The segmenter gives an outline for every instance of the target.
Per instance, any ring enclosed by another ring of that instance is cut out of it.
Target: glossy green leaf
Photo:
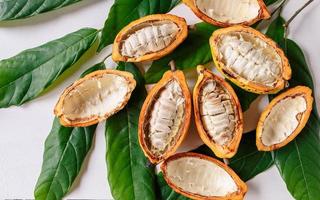
[[[26,50],[11,58],[0,61],[0,108],[7,107],[14,105],[20,105],[37,97],[57,79],[62,73],[73,65],[92,45],[96,39],[97,33],[97,29],[85,28],[69,34],[59,39],[50,42],[35,48]]]
[[[251,104],[259,95],[257,94],[248,92],[239,87],[230,81],[227,81],[232,87],[236,93],[239,99],[242,109],[243,113],[244,112],[248,110]]]
[[[51,131],[45,142],[45,148],[41,173],[38,179],[34,193],[35,199],[38,200],[60,200],[69,190],[73,182],[80,171],[83,162],[91,146],[96,126],[92,126],[84,128],[74,128],[61,126],[57,118],[53,121],[53,126]]]
[[[295,140],[275,152],[275,163],[280,173],[286,184],[289,191],[296,200],[314,200],[319,199],[320,177],[320,121],[317,109],[314,103],[313,111],[305,127]],[[300,47],[295,42],[290,39],[286,40],[287,44],[284,44],[285,41],[281,38],[283,26],[275,21],[274,25],[269,28],[268,33],[272,32],[277,34],[275,37],[283,48],[286,46],[286,51],[292,70],[292,78],[289,82],[290,87],[293,87],[297,85],[304,85],[314,89],[312,77],[305,59],[305,57]]]
[[[140,18],[147,15],[161,13],[167,13],[181,1],[179,0],[122,0],[116,0],[111,8],[107,19],[102,30],[102,34],[100,43],[98,51],[101,51],[105,47],[113,43],[116,36],[121,29],[131,22]]]
[[[115,200],[156,200],[155,187],[154,167],[150,165],[147,159],[144,155],[139,145],[138,138],[138,121],[140,110],[146,96],[146,90],[145,90],[143,78],[138,69],[133,64],[129,63],[123,64],[121,62],[117,69],[128,71],[134,74],[137,82],[137,86],[133,93],[131,98],[126,107],[115,115],[108,119],[106,127],[106,141],[107,145],[106,149],[107,151],[106,156],[108,179],[112,194]]]
[[[156,178],[157,182],[157,194],[158,200],[189,200],[189,198],[185,197],[184,196],[177,193],[169,187],[164,178],[162,173],[158,173]]]
[[[257,150],[255,142],[255,130],[250,132],[243,135],[237,154],[229,160],[230,162],[229,166],[240,176],[242,180],[247,181],[251,179],[262,172],[270,168],[273,164],[272,152],[262,152]],[[194,152],[201,153],[213,157],[215,157],[214,153],[205,145],[203,145],[198,148],[192,151]]]
[[[300,200],[315,200],[319,199],[320,177],[320,159],[319,161],[320,153],[320,140],[319,138],[320,124],[316,109],[312,114],[306,126],[296,139],[290,143],[286,146],[280,149],[275,152],[275,163],[278,168],[280,173],[286,184],[289,191],[295,199]]]
[[[56,200],[60,199],[68,192],[80,170],[83,162],[90,149],[94,135],[96,125],[84,128],[69,128],[62,126],[57,118],[54,119],[52,130],[46,140],[42,170],[35,189],[35,196],[36,200]],[[94,71],[105,69],[105,64],[101,62],[83,72],[81,76],[82,77]]]
[[[211,61],[212,57],[209,44],[209,39],[212,34],[212,32],[219,28],[212,25],[203,22],[195,24],[195,29],[189,30],[189,34],[186,40],[175,50],[170,54],[159,60],[153,62],[151,66],[145,74],[145,78],[147,83],[154,83],[160,80],[165,71],[170,70],[168,65],[171,60],[175,60],[178,69],[187,69],[194,68],[198,65],[207,63]]]
[[[42,13],[61,8],[68,5],[81,1],[82,0],[52,0],[48,1],[42,0],[0,0],[0,21],[5,20],[10,20],[24,18],[36,15]]]
[[[281,17],[277,17],[270,25],[266,33],[266,35],[275,41],[275,42],[280,43],[284,38],[284,29],[283,25],[285,22],[285,20]]]
[[[95,71],[102,70],[106,69],[106,67],[104,63],[105,62],[102,62],[98,63],[93,66],[89,68],[81,74],[81,78]]]
[[[264,0],[265,4],[268,6],[277,2],[281,1],[283,0]]]
[[[305,85],[313,89],[314,89],[314,86],[311,73],[310,72],[304,55],[303,52],[299,46],[293,41],[289,39],[287,39],[287,56],[289,60],[291,66],[292,72],[292,78],[289,82],[290,87],[293,87],[299,85]],[[281,46],[284,47],[284,43],[282,43]]]

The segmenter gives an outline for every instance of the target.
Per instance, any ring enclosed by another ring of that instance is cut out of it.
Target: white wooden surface
[[[83,59],[78,71],[48,93],[37,99],[20,107],[13,107],[0,110],[0,199],[33,198],[33,190],[41,168],[44,142],[51,128],[53,118],[52,109],[60,93],[78,77],[80,73],[102,59],[106,54],[110,52],[110,48],[106,48],[103,52],[88,60]],[[100,29],[103,25],[109,9],[113,2],[112,0],[85,0],[80,3],[60,10],[40,15],[29,19],[0,23],[0,59],[8,58],[27,48],[34,47],[84,27],[94,27]],[[96,134],[96,138],[91,152],[86,161],[81,173],[81,178],[77,179],[76,183],[66,198],[90,199],[112,199],[106,177],[105,151],[104,124],[99,124]],[[289,37],[297,41],[304,50],[315,81],[316,89],[316,99],[319,108],[320,58],[320,28],[319,24],[320,18],[320,2],[316,1],[305,10],[291,25]],[[247,183],[250,189],[245,199],[252,200],[267,200],[271,199],[284,200],[292,199],[276,168],[274,167],[266,172],[259,175]],[[257,116],[266,103],[266,99],[260,98],[246,114],[247,130],[254,128]],[[183,4],[171,12],[186,18],[190,24],[199,21]],[[284,15],[287,19],[290,15],[306,1],[294,1],[290,0],[284,11]],[[184,144],[184,148],[190,148],[197,145],[190,138],[197,138],[193,130],[188,141]],[[107,62],[110,67],[116,66],[111,62]],[[87,58],[94,53],[88,52]]]

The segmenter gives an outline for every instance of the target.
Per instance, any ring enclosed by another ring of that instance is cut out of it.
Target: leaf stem
[[[196,25],[194,24],[190,25],[188,25],[188,30],[196,30]]]
[[[174,71],[172,72],[176,71],[176,67],[174,59],[173,61],[172,59],[169,63],[169,65],[171,69],[171,71]]]
[[[223,162],[227,165],[231,164],[230,163],[229,159],[225,158],[223,158]]]
[[[285,24],[283,24],[285,32],[284,30],[284,32],[285,36],[284,34],[285,50],[286,54],[287,52],[287,45],[288,29],[290,24],[301,12],[302,11],[310,4],[315,0],[309,0],[289,18]]]
[[[291,16],[289,20],[286,22],[284,26],[287,27],[288,27],[289,24],[294,20],[297,15],[299,15],[299,13],[303,10],[310,4],[315,0],[309,0],[309,1],[305,3],[302,7],[295,12],[293,16]]]
[[[111,53],[110,53],[104,58],[103,59],[101,62],[105,62],[107,58],[108,58],[113,54]]]
[[[288,0],[283,0],[280,4],[271,14],[272,17],[277,11],[279,11],[279,15],[280,14],[284,6],[287,1]]]

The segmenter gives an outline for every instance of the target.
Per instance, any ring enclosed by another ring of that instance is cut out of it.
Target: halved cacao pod
[[[190,122],[191,114],[191,97],[183,72],[179,70],[174,71],[167,71],[162,78],[150,91],[142,107],[139,118],[139,143],[145,154],[152,163],[158,163],[165,159],[174,153],[180,145],[187,134]]]
[[[171,156],[160,166],[165,179],[169,186],[178,193],[179,193],[192,199],[203,200],[239,200],[243,198],[247,191],[247,186],[237,175],[233,170],[223,163],[214,158],[195,153],[182,153]]]
[[[132,22],[120,31],[116,37],[113,46],[112,57],[114,61],[136,62],[156,60],[170,53],[180,44],[186,39],[188,32],[188,28],[185,19],[174,15],[168,14],[155,14],[144,17]]]
[[[238,86],[250,92],[261,94],[265,94],[276,93],[285,87],[286,83],[291,77],[291,69],[287,58],[282,50],[278,47],[276,43],[255,29],[248,27],[239,25],[231,27],[217,30],[213,34],[210,39],[210,44],[213,57],[215,64],[219,71]]]
[[[312,108],[313,101],[312,92],[310,88],[303,86],[298,86],[290,89],[273,99],[263,112],[260,117],[256,131],[256,143],[258,150],[263,151],[270,151],[281,148],[290,142],[299,134],[306,124],[309,118]]]
[[[267,19],[271,17],[263,1],[264,0],[182,0],[199,18],[208,23],[218,26],[225,27],[238,24],[249,25],[249,26],[262,19]]]
[[[242,137],[243,129],[243,118],[241,106],[237,96],[232,87],[223,79],[213,74],[210,70],[206,69],[202,66],[198,66],[197,68],[199,76],[193,92],[194,113],[195,117],[196,126],[199,134],[204,143],[211,148],[215,155],[221,158],[232,158],[236,153]]]
[[[55,107],[54,112],[56,116],[60,118],[61,124],[65,126],[79,127],[83,127],[95,124],[111,116],[123,108],[127,103],[136,85],[136,81],[131,73],[117,70],[100,70],[91,73],[80,79],[75,82],[64,91],[60,97]]]

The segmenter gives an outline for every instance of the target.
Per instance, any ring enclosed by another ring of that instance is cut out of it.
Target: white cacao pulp
[[[306,99],[302,96],[296,96],[294,97],[288,97],[282,100],[275,105],[270,112],[265,121],[263,127],[261,139],[264,145],[269,146],[283,142],[287,138],[293,133],[300,123],[300,119],[301,115],[305,112],[307,108],[307,104]]]
[[[176,137],[181,127],[184,118],[185,102],[181,87],[176,80],[172,80],[163,88],[159,95],[158,99],[156,99],[152,108],[150,118],[148,126],[148,135],[151,147],[151,152],[157,155],[161,155],[165,150],[169,148],[171,144],[175,142]]]
[[[217,21],[226,23],[230,23],[234,24],[239,23],[250,21],[256,18],[259,14],[260,6],[257,0],[195,0],[195,3],[199,10],[209,17]]]
[[[114,111],[125,99],[126,95],[130,92],[129,83],[124,77],[114,74],[104,74],[103,76],[96,78],[92,78],[83,82],[76,87],[67,94],[64,100],[62,108],[62,112],[66,119],[73,120],[91,118],[89,117],[96,116],[102,117],[105,115]]]
[[[223,197],[227,195],[237,191],[238,187],[232,177],[222,168],[216,164],[212,162],[202,159],[194,157],[182,157],[168,162],[167,167],[167,178],[171,180],[172,183],[179,187],[184,191],[204,196],[218,196]]]
[[[235,124],[237,120],[236,118],[235,111],[236,107],[233,105],[230,94],[223,88],[220,84],[213,80],[208,80],[205,84],[200,92],[200,112],[203,124],[206,131],[216,143],[220,145],[224,145],[231,141],[233,137],[235,128]]]
[[[179,33],[180,29],[178,25],[171,21],[165,20],[163,21],[154,21],[146,22],[132,28],[133,29],[127,37],[122,43],[121,52],[122,56],[133,57],[139,57],[151,53],[157,52],[165,48],[171,44],[175,39],[176,35]]]
[[[231,71],[248,81],[256,83],[265,86],[270,87],[274,86],[281,77],[282,71],[282,63],[281,58],[273,47],[267,44],[266,42],[250,33],[242,32],[235,32],[233,33],[225,34],[219,37],[218,47],[222,61],[225,65]]]

